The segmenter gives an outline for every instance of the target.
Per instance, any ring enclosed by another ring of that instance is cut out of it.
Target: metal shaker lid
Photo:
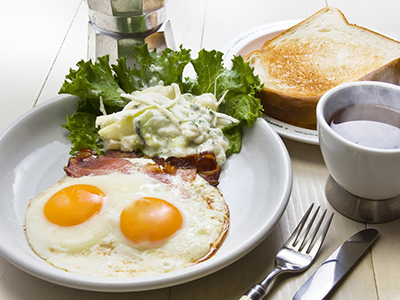
[[[138,34],[156,30],[166,19],[166,13],[165,4],[167,0],[86,0],[89,10],[89,20],[95,25],[104,30],[118,33],[131,34]]]

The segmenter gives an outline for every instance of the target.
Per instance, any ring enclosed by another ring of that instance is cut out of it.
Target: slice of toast
[[[316,105],[321,96],[330,89],[340,84],[361,80],[376,80],[400,84],[400,42],[394,40],[360,26],[349,24],[342,12],[333,7],[326,7],[303,21],[264,43],[260,49],[249,53],[243,58],[255,68],[254,72],[259,76],[264,85],[263,91],[258,95],[264,107],[264,113],[272,117],[293,125],[312,129],[316,129]]]

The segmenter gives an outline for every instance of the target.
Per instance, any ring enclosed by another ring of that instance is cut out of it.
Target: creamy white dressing
[[[156,155],[163,157],[175,156],[180,157],[205,151],[211,151],[215,154],[218,164],[222,165],[226,159],[225,153],[229,145],[228,141],[222,132],[222,128],[229,124],[239,122],[226,114],[216,112],[222,100],[218,101],[213,94],[208,93],[198,96],[187,94],[181,94],[178,84],[173,84],[169,86],[156,86],[144,90],[122,95],[130,101],[122,111],[108,115],[96,117],[96,125],[100,127],[99,134],[103,141],[106,149],[129,151],[141,149],[143,153],[152,157]]]

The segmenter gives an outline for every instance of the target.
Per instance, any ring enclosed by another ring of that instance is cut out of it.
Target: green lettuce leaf
[[[136,90],[141,90],[147,87],[158,85],[160,82],[164,85],[170,85],[173,83],[177,83],[182,89],[183,71],[185,67],[190,61],[190,50],[182,49],[182,45],[178,51],[168,48],[163,51],[161,55],[157,54],[156,49],[150,52],[146,44],[135,47],[133,56],[135,63],[132,69],[127,66],[126,59],[125,57],[117,60],[117,65],[113,65],[112,67],[116,74],[116,81],[126,93],[130,93]]]
[[[186,79],[191,83],[185,85],[186,90],[183,92],[188,92],[196,95],[200,95],[204,93],[211,93],[216,94],[217,99],[219,95],[215,93],[216,81],[217,77],[222,74],[225,69],[222,63],[223,61],[222,56],[224,54],[215,50],[209,51],[202,49],[199,53],[196,59],[190,60],[197,75],[196,79],[192,80]]]
[[[230,70],[223,67],[222,62],[223,53],[216,51],[207,51],[203,49],[199,53],[198,59],[192,60],[193,66],[198,76],[197,81],[191,80],[186,86],[187,91],[197,95],[204,93],[214,93],[218,99],[224,96],[224,100],[219,107],[219,112],[227,114],[239,120],[239,123],[231,125],[223,129],[225,135],[229,140],[229,147],[226,154],[229,155],[240,152],[241,146],[241,127],[249,127],[253,125],[257,118],[261,117],[263,109],[258,98],[255,97],[255,93],[262,90],[263,86],[260,82],[259,78],[253,74],[254,69],[249,66],[249,64],[244,62],[243,57],[237,56],[232,59],[232,67]]]
[[[89,148],[99,153],[103,153],[103,146],[100,138],[98,134],[98,130],[95,125],[96,120],[96,116],[95,111],[90,103],[87,99],[78,99],[78,105],[77,110],[70,116],[66,115],[67,123],[62,125],[63,127],[70,131],[69,138],[71,142],[72,147],[71,148],[70,155],[80,150],[85,148]]]
[[[226,91],[228,91],[225,97],[226,100],[220,106],[220,111],[236,118],[240,120],[242,126],[252,126],[256,119],[262,116],[262,107],[259,99],[255,97],[255,93],[262,90],[263,86],[260,82],[259,78],[254,75],[254,68],[251,68],[248,63],[244,63],[242,56],[236,56],[232,61],[233,64],[230,70],[226,69],[217,80],[217,95],[220,96]]]
[[[98,62],[93,64],[90,60],[85,62],[82,60],[77,63],[78,70],[74,70],[70,69],[70,73],[68,74],[58,94],[64,93],[78,96],[83,98],[92,99],[91,103],[92,103],[95,109],[99,107],[100,96],[105,106],[110,107],[116,107],[117,109],[121,109],[129,102],[120,95],[125,92],[123,91],[115,80],[109,62],[109,56],[98,57]],[[94,103],[98,103],[95,106]]]
[[[254,69],[239,56],[232,59],[233,67],[229,70],[223,66],[223,54],[215,50],[211,51],[201,50],[195,60],[191,58],[190,51],[181,47],[177,51],[167,48],[161,54],[157,54],[156,50],[149,51],[146,44],[134,47],[133,62],[133,68],[128,67],[127,58],[121,58],[117,60],[117,64],[110,66],[108,56],[99,57],[96,63],[81,61],[77,63],[78,70],[70,70],[59,92],[75,95],[83,98],[78,104],[77,111],[71,116],[67,118],[67,124],[62,125],[71,132],[69,136],[72,144],[71,155],[83,148],[91,148],[97,152],[101,152],[101,143],[95,123],[96,116],[101,114],[100,109],[100,98],[107,113],[121,110],[128,102],[120,95],[160,84],[169,85],[176,82],[184,93],[191,93],[195,95],[206,93],[214,93],[218,99],[224,96],[224,100],[218,110],[239,120],[238,124],[232,124],[222,129],[229,140],[229,148],[226,156],[240,152],[241,144],[242,127],[251,126],[262,113],[262,107],[259,100],[255,97],[255,93],[263,88],[258,77],[253,74]],[[196,74],[196,78],[183,78],[184,69],[190,62]]]

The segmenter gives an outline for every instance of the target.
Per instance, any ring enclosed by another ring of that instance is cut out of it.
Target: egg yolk
[[[80,224],[84,222],[100,211],[104,195],[102,191],[96,187],[89,185],[80,184],[66,187],[54,194],[47,202],[44,207],[44,212],[47,219],[53,223],[62,226],[72,226]]]
[[[133,242],[138,244],[152,242],[159,242],[173,235],[182,226],[183,218],[179,210],[174,206],[168,202],[158,198],[148,197],[144,197],[136,200],[127,205],[120,215],[120,228],[124,235]]]

